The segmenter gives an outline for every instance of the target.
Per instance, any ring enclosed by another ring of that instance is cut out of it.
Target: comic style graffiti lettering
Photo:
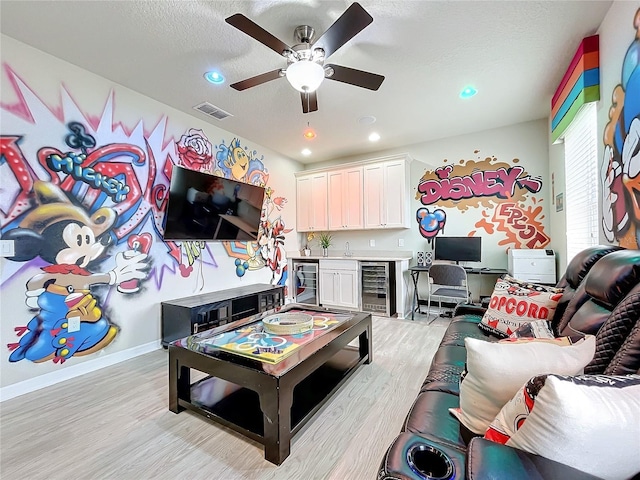
[[[105,176],[91,167],[83,168],[82,164],[87,158],[86,154],[77,154],[69,151],[64,157],[58,154],[48,155],[46,160],[47,164],[53,171],[66,173],[70,175],[75,179],[84,181],[93,187],[103,191],[113,198],[114,202],[120,202],[124,200],[131,189],[125,183],[116,179]]]
[[[435,170],[438,179],[422,180],[418,186],[418,191],[422,194],[420,200],[423,205],[430,205],[445,200],[451,200],[455,201],[477,197],[494,197],[500,199],[512,198],[515,194],[516,188],[521,188],[533,193],[539,192],[542,187],[542,182],[527,175],[522,176],[525,170],[520,166],[515,166],[507,168],[499,168],[492,170],[475,171],[469,175],[461,176],[452,176],[454,166],[446,165]]]
[[[525,209],[520,207],[514,203],[505,202],[500,204],[495,208],[493,216],[490,223],[485,219],[478,221],[475,225],[476,227],[483,228],[489,233],[493,233],[495,229],[506,234],[507,238],[500,241],[497,245],[512,245],[516,248],[542,248],[550,243],[550,239],[544,232],[542,224],[537,219],[542,213],[542,206],[532,207]]]
[[[541,180],[526,173],[523,167],[518,165],[509,165],[492,157],[488,157],[483,160],[460,160],[459,165],[447,165],[425,173],[418,184],[416,198],[424,205],[438,204],[438,208],[432,212],[426,208],[417,209],[416,216],[420,233],[424,238],[431,239],[444,229],[446,221],[445,207],[454,208],[463,213],[473,206],[485,206],[482,217],[475,225],[491,234],[497,230],[506,234],[507,238],[499,242],[499,245],[513,244],[517,247],[525,244],[532,248],[538,248],[549,243],[550,239],[544,232],[543,226],[536,218],[541,215],[542,207],[526,208],[518,206],[528,202],[536,203],[536,197],[529,199],[524,195],[540,192],[543,186]],[[512,162],[519,163],[516,157]]]
[[[429,240],[436,236],[441,231],[443,231],[446,223],[446,214],[444,210],[440,209],[435,209],[432,213],[426,208],[419,208],[416,214],[416,219],[418,223],[420,235]]]
[[[636,250],[640,245],[640,55],[640,8],[634,16],[634,25],[636,29],[636,35],[625,55],[621,71],[621,82],[613,89],[608,122],[603,132],[604,154],[601,176],[603,189],[602,204],[602,231],[609,242],[618,241],[621,246]]]

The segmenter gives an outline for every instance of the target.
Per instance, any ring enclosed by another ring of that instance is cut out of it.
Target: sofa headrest
[[[596,262],[606,255],[623,249],[623,247],[611,245],[599,245],[585,249],[576,255],[567,266],[565,275],[557,286],[566,287],[566,285],[560,285],[564,282],[575,290]]]
[[[640,282],[640,250],[629,250],[625,249],[610,253],[599,260],[590,270],[585,280],[585,289],[587,294],[591,296],[594,301],[606,307],[611,309],[636,285]]]

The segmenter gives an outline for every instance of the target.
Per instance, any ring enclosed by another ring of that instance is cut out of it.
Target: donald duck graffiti
[[[116,267],[105,273],[93,273],[87,269],[91,263],[101,258],[112,241],[110,231],[117,217],[113,209],[102,206],[89,215],[83,207],[72,202],[58,186],[44,181],[35,181],[33,191],[35,206],[14,226],[3,232],[2,239],[14,240],[15,256],[11,260],[24,262],[39,257],[50,264],[42,268],[42,272],[29,279],[26,286],[26,305],[37,312],[26,326],[15,327],[19,342],[7,344],[11,353],[8,361],[15,362],[25,359],[35,362],[51,361],[61,364],[73,356],[87,355],[100,350],[113,341],[119,329],[104,317],[97,299],[90,292],[94,285],[125,285],[146,278],[148,244],[115,255]]]

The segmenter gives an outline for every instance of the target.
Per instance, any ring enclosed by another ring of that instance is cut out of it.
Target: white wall
[[[547,180],[548,176],[549,155],[546,146],[547,138],[547,123],[545,119],[539,120],[476,133],[406,146],[397,149],[380,151],[374,154],[356,156],[307,166],[307,170],[328,166],[348,161],[355,161],[406,152],[414,160],[411,165],[410,188],[411,207],[410,215],[414,217],[416,212],[422,205],[416,195],[420,179],[426,170],[430,171],[446,164],[457,164],[461,161],[482,159],[492,157],[512,165],[514,159],[519,159],[517,164],[523,166],[530,175],[543,178],[543,188],[538,197],[542,198],[545,211],[544,225],[547,231],[549,185]],[[343,250],[345,242],[349,241],[351,250],[383,251],[394,250],[407,250],[415,252],[431,250],[425,238],[420,235],[416,221],[412,218],[410,229],[389,231],[353,231],[334,234],[335,249]],[[477,230],[474,225],[481,217],[483,208],[473,208],[463,211],[453,208],[447,208],[447,225],[443,234],[450,236],[465,236],[472,230]],[[507,268],[507,245],[499,246],[498,242],[505,239],[498,231],[491,235],[484,232],[479,232],[483,239],[483,264],[499,268]],[[369,239],[375,239],[375,247],[369,247]],[[398,247],[398,239],[404,239],[404,247]]]
[[[282,232],[285,239],[282,251],[295,249],[295,185],[293,173],[302,168],[299,163],[195,117],[185,114],[3,35],[2,40],[1,135],[21,137],[17,144],[33,172],[30,176],[49,181],[49,173],[38,164],[37,151],[44,147],[53,147],[63,152],[70,151],[63,141],[68,132],[67,122],[73,120],[94,126],[108,107],[112,107],[95,138],[100,146],[111,142],[133,144],[145,151],[149,148],[156,155],[153,160],[148,158],[145,166],[132,168],[145,188],[149,165],[155,162],[157,183],[169,183],[162,170],[168,158],[175,164],[178,160],[175,144],[189,129],[202,129],[214,148],[223,143],[228,146],[236,138],[248,152],[256,152],[269,176],[267,184],[272,190],[274,198],[282,198],[269,214],[269,220],[280,220],[290,232]],[[83,356],[75,355],[63,363],[54,363],[49,357],[40,363],[26,359],[10,362],[7,345],[23,339],[14,329],[27,326],[37,312],[24,305],[27,284],[47,263],[37,258],[19,263],[2,257],[0,324],[0,386],[3,399],[20,393],[20,384],[37,389],[39,377],[46,383],[69,377],[69,372],[81,366],[111,357],[119,360],[150,348],[159,348],[160,332],[160,301],[256,283],[276,283],[284,273],[263,265],[238,275],[234,255],[229,254],[222,243],[209,242],[203,250],[196,248],[199,258],[190,260],[185,244],[178,244],[179,263],[171,254],[156,228],[161,219],[148,218],[137,233],[150,233],[153,241],[149,257],[153,270],[143,282],[141,291],[132,295],[121,294],[113,287],[98,285],[90,288],[104,317],[120,329],[112,342],[95,353]],[[3,183],[0,192],[0,209],[3,229],[11,222],[10,212],[16,205],[16,194],[22,191],[16,176],[5,162],[0,168]],[[129,247],[124,243],[110,249],[104,262],[91,268],[92,273],[105,273],[114,267],[114,254]],[[192,270],[181,273],[179,264]],[[144,199],[138,212],[151,201]],[[258,252],[252,259],[261,260]],[[27,108],[31,115],[24,115]]]

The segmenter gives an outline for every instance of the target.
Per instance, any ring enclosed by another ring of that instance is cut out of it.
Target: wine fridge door
[[[395,270],[390,268],[389,262],[361,262],[361,284],[362,310],[380,315],[389,316],[395,311],[395,283],[392,277]]]
[[[294,302],[303,304],[314,305],[319,305],[318,281],[318,261],[297,261],[293,263],[293,275],[294,295],[293,293]]]

